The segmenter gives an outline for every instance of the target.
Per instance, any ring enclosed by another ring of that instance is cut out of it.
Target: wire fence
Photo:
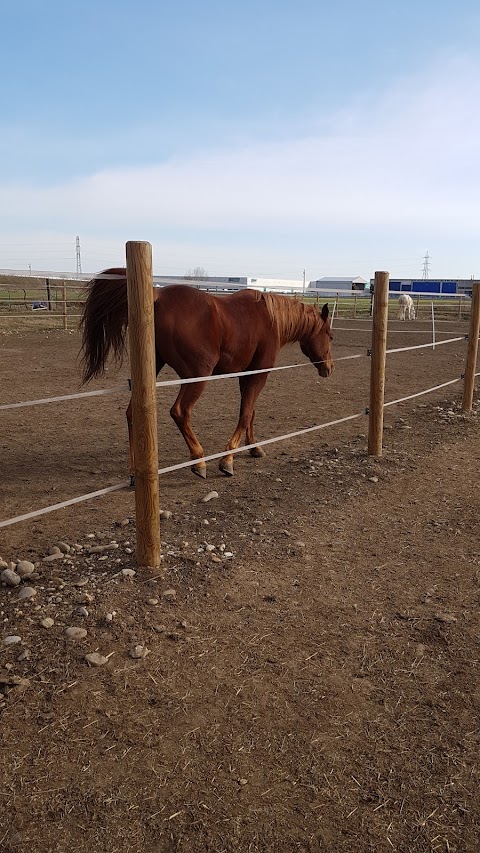
[[[125,482],[110,486],[20,515],[0,521],[0,529],[14,524],[33,519],[58,510],[129,488],[131,483]],[[232,455],[252,449],[296,438],[361,418],[368,414],[368,407],[360,412],[323,423],[266,439],[228,451]],[[111,388],[93,391],[1,405],[0,410],[64,402],[81,398],[93,397],[122,392],[129,390],[129,382]],[[156,383],[158,387],[168,387],[203,381],[214,381],[259,373],[265,373],[308,366],[310,362],[301,363],[245,372],[184,379],[167,380]],[[225,456],[226,450],[158,469],[158,474],[163,475],[203,463],[219,459]],[[460,382],[463,378],[460,376],[415,393],[384,403],[385,408],[425,395]],[[386,350],[391,354],[434,347],[432,343]],[[334,361],[346,361],[366,357],[369,353],[340,357]],[[465,336],[437,342],[436,346],[448,344],[464,340]],[[480,375],[475,372],[475,377]]]

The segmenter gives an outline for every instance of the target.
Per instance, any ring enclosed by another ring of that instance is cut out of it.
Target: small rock
[[[77,627],[70,627],[65,630],[66,638],[76,641],[84,639],[87,635],[87,630],[83,628]]]
[[[0,559],[0,569],[5,569],[9,568],[9,566],[7,562],[2,559]]]
[[[373,476],[368,478],[368,481],[374,483],[378,483],[378,477]]]
[[[40,622],[41,626],[47,629],[52,628],[55,623],[54,624],[54,619],[50,617],[46,617]]]
[[[21,578],[25,577],[29,577],[33,574],[35,570],[35,565],[31,562],[26,560],[22,560],[17,564],[16,568],[16,572]]]
[[[21,642],[21,637],[17,635],[9,635],[4,638],[3,643],[6,645],[13,645]]]
[[[89,612],[87,608],[84,606],[79,606],[77,609],[77,613],[81,616],[85,618],[89,617]]]
[[[87,578],[80,578],[80,579],[74,582],[74,586],[78,588],[80,588],[86,586],[88,583],[89,582]]]
[[[36,589],[27,586],[22,588],[19,593],[17,599],[20,601],[32,599],[37,595]]]
[[[169,510],[160,510],[160,511],[159,515],[161,519],[169,520],[172,516],[172,512]]]
[[[136,659],[143,659],[149,654],[149,650],[144,646],[140,645],[136,645],[130,652],[130,657]]]
[[[48,551],[48,556],[52,556],[56,554],[62,553],[61,549],[56,545],[52,546],[51,546]]]
[[[108,662],[108,658],[96,652],[85,655],[85,659],[90,665],[95,666],[102,666]]]
[[[52,547],[58,548],[62,553],[66,554],[70,553],[70,549],[71,550],[69,545],[63,542],[58,542]]]
[[[217,555],[213,553],[211,553],[210,557],[211,561],[217,563],[221,563],[222,561],[222,559]]]
[[[105,614],[105,621],[108,622],[108,623],[113,621],[113,613],[109,613],[111,612]]]
[[[219,495],[217,491],[211,491],[206,495],[202,498],[202,502],[206,503],[214,499],[219,497]]]
[[[60,559],[64,559],[66,554],[62,553],[59,549],[57,551],[43,558],[42,562],[45,562],[50,563]]]
[[[31,657],[31,653],[30,649],[26,648],[28,649],[24,649],[17,659],[18,662],[28,661]]]
[[[18,585],[21,581],[21,577],[14,571],[10,569],[5,569],[0,576],[1,580],[9,586],[13,587]]]
[[[435,619],[440,622],[448,624],[457,622],[457,617],[452,614],[448,613],[444,613],[436,612],[435,615]]]
[[[163,593],[163,598],[167,600],[168,601],[175,601],[177,596],[176,590],[171,588],[166,590]]]
[[[150,598],[147,600],[147,604],[154,606],[158,605],[159,601],[159,599],[155,598]]]
[[[124,578],[128,578],[132,579],[136,574],[136,571],[132,569],[125,569],[121,570],[121,574]]]

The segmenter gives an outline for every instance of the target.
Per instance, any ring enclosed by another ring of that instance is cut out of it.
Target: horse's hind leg
[[[199,382],[190,384],[182,385],[179,393],[170,411],[172,417],[183,437],[189,449],[191,459],[196,459],[201,458],[204,454],[203,449],[195,434],[191,425],[191,414],[193,406],[203,392],[206,382]],[[206,479],[206,466],[205,461],[192,466],[192,471],[197,475]]]

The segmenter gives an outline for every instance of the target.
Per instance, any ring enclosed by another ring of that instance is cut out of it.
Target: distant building
[[[370,291],[370,287],[369,282],[361,277],[330,277],[326,276],[319,279],[309,282],[309,289],[313,289],[326,290],[335,293],[341,291]]]
[[[390,279],[389,284],[389,292],[403,292],[428,295],[432,294],[447,295],[466,295],[471,296],[472,292],[472,280],[432,279]],[[371,279],[371,286],[375,280]]]
[[[317,280],[304,282],[300,280],[261,278],[263,277],[232,276],[228,277],[210,276],[206,278],[196,279],[186,276],[172,276],[168,277],[154,276],[154,286],[160,287],[168,285],[181,283],[207,290],[232,291],[248,288],[264,291],[288,294],[302,293],[304,289],[310,291],[319,289],[334,294],[340,291],[364,291],[369,292],[370,288],[368,281],[360,277],[325,277]]]

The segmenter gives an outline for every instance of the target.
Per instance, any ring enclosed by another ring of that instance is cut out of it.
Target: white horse
[[[409,320],[414,320],[416,315],[415,314],[414,303],[412,297],[406,293],[402,293],[399,297],[399,320],[405,320],[407,314]]]

